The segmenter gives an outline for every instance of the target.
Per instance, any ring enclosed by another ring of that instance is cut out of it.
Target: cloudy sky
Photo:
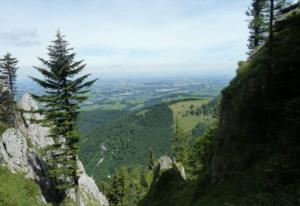
[[[248,32],[245,11],[250,4],[250,0],[25,0],[0,0],[1,9],[0,18],[1,25],[0,30],[0,54],[2,55],[6,52],[10,52],[20,60],[20,74],[25,75],[34,73],[32,67],[40,65],[36,57],[46,57],[47,52],[46,48],[53,39],[58,28],[65,34],[67,39],[75,49],[78,59],[84,59],[89,72],[106,77],[118,76],[185,75],[218,74],[233,74],[236,68],[236,62],[245,58]]]

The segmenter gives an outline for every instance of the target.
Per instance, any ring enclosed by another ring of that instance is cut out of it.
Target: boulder
[[[155,178],[158,178],[162,172],[169,170],[174,170],[174,171],[179,173],[183,180],[186,180],[186,175],[185,170],[183,166],[180,162],[176,162],[176,160],[171,158],[167,156],[162,156],[155,162],[154,167],[155,174]]]

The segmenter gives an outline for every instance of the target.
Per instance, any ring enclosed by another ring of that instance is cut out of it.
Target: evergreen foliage
[[[191,135],[184,132],[180,127],[176,121],[176,126],[174,135],[172,139],[172,144],[171,146],[175,156],[176,160],[177,161],[183,164],[183,165],[186,169],[189,165],[188,165],[190,150],[191,145],[192,141],[192,137]]]
[[[18,69],[17,65],[18,61],[17,59],[13,57],[10,53],[6,53],[4,57],[0,59],[0,111],[1,116],[0,120],[1,120],[8,124],[13,126],[14,124],[15,115],[16,109],[16,104],[14,99],[17,92],[16,81],[17,74],[16,73]]]
[[[85,67],[82,61],[75,61],[75,54],[69,46],[69,43],[65,40],[63,35],[58,31],[56,35],[56,38],[48,48],[49,61],[41,58],[38,58],[44,66],[44,68],[34,67],[43,75],[44,79],[40,79],[33,77],[30,78],[45,89],[45,94],[40,96],[34,95],[33,96],[37,101],[44,104],[44,107],[40,111],[46,118],[41,122],[50,128],[50,135],[48,135],[54,139],[54,144],[48,147],[45,154],[50,155],[47,162],[50,170],[50,174],[56,182],[58,189],[63,190],[75,186],[76,189],[78,184],[77,166],[78,143],[80,139],[79,133],[77,131],[76,122],[79,112],[79,105],[88,98],[84,95],[89,91],[85,89],[92,85],[95,81],[87,81],[89,74],[78,77],[76,77]]]
[[[247,11],[246,13],[249,18],[250,18],[248,26],[250,33],[248,46],[249,50],[249,54],[251,54],[254,50],[256,48],[264,43],[266,38],[266,32],[267,26],[265,21],[264,20],[265,16],[264,14],[264,10],[266,7],[267,0],[253,0],[251,6]]]
[[[97,127],[88,133],[86,138],[80,143],[80,158],[85,165],[87,172],[97,180],[103,179],[114,172],[118,168],[125,165],[129,167],[140,166],[148,167],[148,160],[149,150],[150,148],[157,157],[171,153],[171,148],[170,148],[173,129],[173,118],[171,110],[166,103],[147,108],[146,113],[135,112],[127,114],[119,118],[115,119]],[[101,144],[104,149],[101,149]]]
[[[137,167],[130,168],[126,167],[120,167],[115,171],[113,176],[107,181],[100,181],[98,184],[100,188],[105,194],[108,198],[111,206],[133,206],[138,204],[140,200],[144,197],[149,190],[152,179],[152,174],[151,170],[148,170]]]
[[[251,5],[246,12],[247,16],[250,18],[248,26],[250,31],[248,47],[250,56],[254,50],[259,46],[263,45],[267,40],[272,41],[274,30],[273,26],[275,22],[279,21],[282,17],[282,11],[288,7],[292,4],[292,0],[253,0]]]
[[[9,90],[11,94],[11,95],[12,102],[16,94],[17,87],[16,86],[16,73],[18,69],[17,65],[18,61],[16,58],[12,57],[12,56],[10,53],[6,53],[3,58],[0,59],[0,81],[2,81],[4,86],[6,86]]]

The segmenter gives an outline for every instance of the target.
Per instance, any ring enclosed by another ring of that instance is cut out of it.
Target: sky
[[[83,59],[87,65],[86,70],[96,76],[109,77],[152,76],[170,76],[233,75],[237,67],[237,62],[246,59],[248,31],[245,12],[251,0],[25,0],[0,0],[1,9],[0,18],[1,25],[0,30],[0,55],[9,52],[19,59],[19,74],[23,77],[36,74],[32,66],[41,66],[37,57],[47,58],[47,47],[54,38],[58,29],[64,34],[77,54],[76,58],[79,60]]]

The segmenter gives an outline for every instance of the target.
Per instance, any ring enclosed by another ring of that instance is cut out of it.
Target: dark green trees
[[[130,168],[128,167],[119,167],[115,172],[113,176],[109,180],[108,185],[108,189],[105,193],[109,200],[111,206],[134,206],[139,204],[140,200],[144,198],[150,187],[152,180],[152,171],[137,167]]]
[[[38,84],[45,89],[45,94],[40,96],[32,95],[35,99],[44,104],[44,108],[40,111],[46,118],[41,122],[50,128],[50,135],[54,140],[55,143],[47,149],[48,163],[50,174],[55,180],[58,189],[63,190],[74,186],[76,190],[78,185],[77,168],[77,164],[78,144],[80,137],[77,131],[75,122],[77,119],[79,112],[79,104],[86,100],[88,98],[84,95],[89,91],[85,89],[92,85],[95,81],[87,81],[89,74],[78,77],[75,76],[85,68],[83,61],[74,61],[75,54],[69,46],[69,44],[59,32],[56,33],[56,38],[48,48],[48,54],[49,60],[38,58],[44,66],[44,68],[34,67],[43,75],[44,79],[40,79],[31,77]]]
[[[249,54],[251,54],[254,50],[256,48],[264,43],[268,38],[272,41],[274,29],[274,23],[279,20],[282,16],[282,10],[291,5],[291,0],[253,0],[251,5],[246,14],[250,18],[248,27],[250,31],[248,47],[249,49]]]
[[[4,57],[0,59],[0,86],[1,88],[0,93],[5,87],[5,93],[4,91],[1,95],[0,109],[2,114],[1,115],[4,122],[10,125],[14,125],[15,114],[16,108],[15,100],[14,100],[16,93],[17,89],[16,84],[16,77],[17,77],[16,73],[18,68],[17,66],[18,60],[15,58],[9,53],[8,53],[4,55]]]
[[[256,47],[264,43],[264,42],[266,38],[266,32],[267,26],[265,20],[264,10],[266,7],[266,0],[253,0],[251,6],[246,13],[250,18],[249,25],[248,25],[250,32],[248,48],[250,49],[249,54],[251,54]]]
[[[192,137],[190,134],[186,133],[182,130],[178,124],[178,120],[176,120],[176,124],[175,133],[172,139],[172,144],[171,146],[175,156],[176,160],[177,161],[183,164],[186,169],[187,169],[188,165],[190,150],[191,143],[192,139]]]

